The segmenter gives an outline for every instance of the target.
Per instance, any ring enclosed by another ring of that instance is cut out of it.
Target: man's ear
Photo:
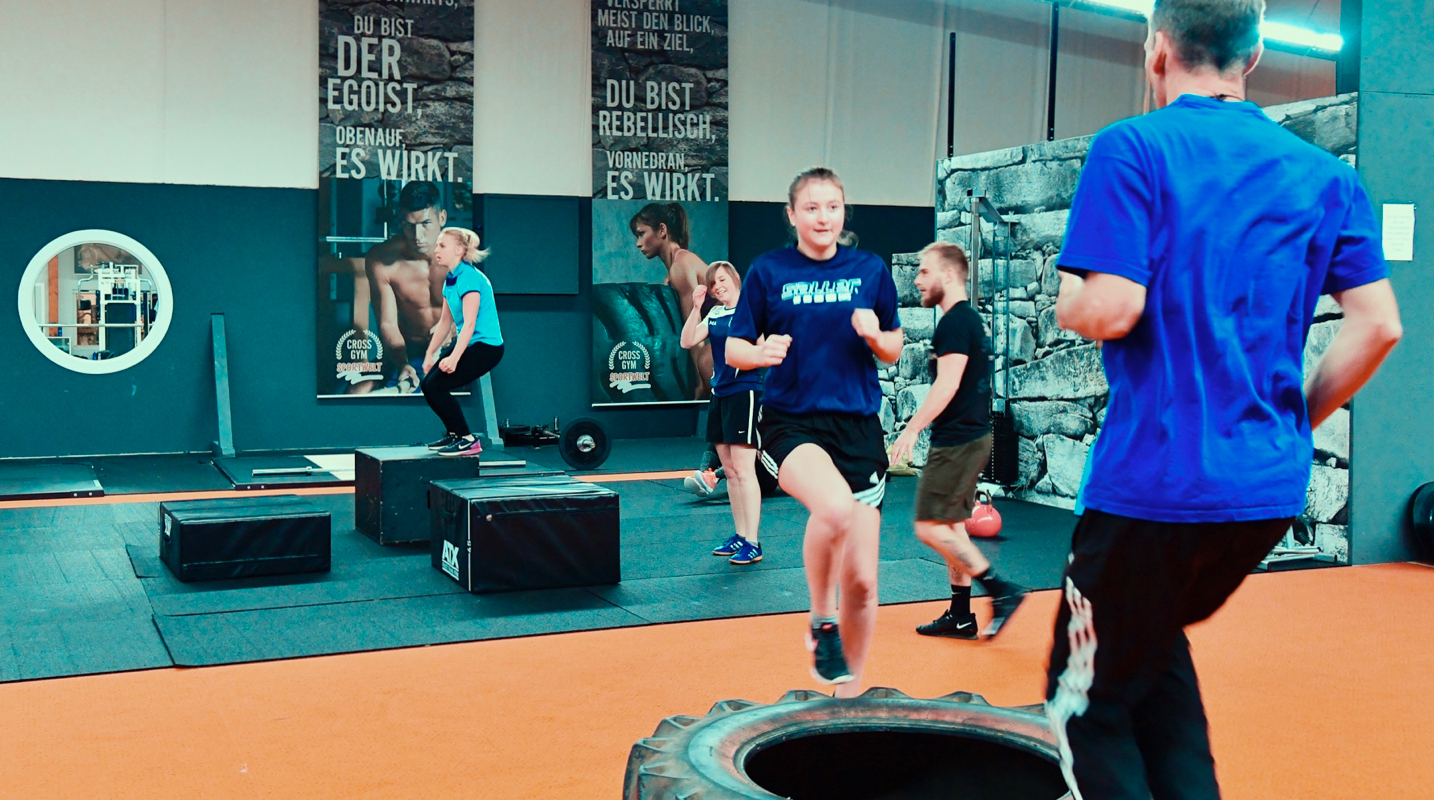
[[[1152,40],[1150,68],[1153,73],[1163,77],[1169,73],[1169,62],[1172,46],[1168,36],[1163,31],[1155,30],[1152,34]]]
[[[1264,50],[1262,41],[1256,47],[1254,51],[1244,66],[1243,75],[1248,76],[1257,66],[1263,54]]]

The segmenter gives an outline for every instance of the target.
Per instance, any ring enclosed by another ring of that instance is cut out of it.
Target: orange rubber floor
[[[229,798],[619,798],[628,749],[668,714],[702,714],[716,701],[735,697],[770,702],[790,688],[809,688],[799,614],[621,629],[199,669],[171,669],[0,685],[0,797]],[[1254,575],[1216,617],[1190,631],[1211,721],[1220,778],[1226,799],[1434,798],[1434,570],[1417,564]],[[996,705],[1038,702],[1057,595],[1035,594],[998,640],[982,644],[920,638],[910,628],[939,614],[940,603],[882,607],[868,681],[925,697],[962,689],[981,693]]]

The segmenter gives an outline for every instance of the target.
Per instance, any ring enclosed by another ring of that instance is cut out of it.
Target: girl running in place
[[[713,394],[708,411],[707,441],[714,444],[726,477],[736,532],[711,552],[718,556],[728,556],[733,565],[745,565],[761,561],[763,557],[758,535],[760,517],[761,491],[757,481],[757,455],[761,440],[756,429],[757,415],[762,393],[762,377],[759,371],[739,369],[725,365],[724,355],[730,324],[741,294],[741,278],[730,261],[714,261],[708,269],[705,282],[692,292],[692,309],[682,330],[681,345],[689,350],[709,341],[717,368],[711,381]],[[700,313],[704,298],[710,295],[717,302],[705,316]]]
[[[425,358],[421,389],[428,403],[446,426],[446,435],[428,446],[440,456],[478,455],[481,451],[481,442],[471,432],[460,406],[451,392],[471,383],[492,370],[502,358],[504,350],[491,282],[476,266],[489,254],[479,248],[480,238],[473,231],[461,228],[447,228],[442,233],[432,256],[434,264],[448,269],[442,294],[445,301],[441,319],[434,329]],[[456,331],[458,337],[445,346]]]
[[[874,355],[886,363],[898,361],[903,343],[897,315],[897,290],[887,266],[876,255],[839,245],[846,215],[843,187],[835,172],[816,167],[798,175],[789,188],[788,220],[796,233],[796,245],[760,255],[753,263],[731,324],[725,351],[726,365],[744,370],[768,369],[759,423],[763,458],[779,469],[779,486],[809,510],[803,549],[812,610],[807,645],[813,653],[813,674],[821,683],[838,684],[837,697],[858,695],[876,618],[880,514],[888,465],[879,413],[881,395]]]
[[[636,238],[636,245],[646,258],[660,260],[667,271],[663,285],[671,286],[677,293],[682,316],[684,320],[693,312],[693,291],[704,283],[709,266],[688,248],[690,241],[690,226],[686,211],[680,203],[649,203],[630,219],[629,229]],[[691,356],[698,373],[698,383],[693,399],[705,399],[708,395],[713,372],[713,359],[710,349],[704,345],[691,350]]]

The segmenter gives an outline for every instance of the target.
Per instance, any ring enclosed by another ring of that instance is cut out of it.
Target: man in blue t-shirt
[[[1312,451],[1311,431],[1369,379],[1402,333],[1373,209],[1353,169],[1279,127],[1245,99],[1245,78],[1261,56],[1262,0],[1156,0],[1146,47],[1146,71],[1159,111],[1107,127],[1093,141],[1073,204],[1059,264],[1064,271],[1056,315],[1062,327],[1103,342],[1110,401],[1083,497],[1086,509],[1076,527],[1048,675],[1047,708],[1074,798],[1219,797],[1207,727],[1184,626],[1212,615],[1279,540],[1305,506]],[[1302,376],[1303,349],[1319,295],[1333,294],[1346,320],[1312,375]]]

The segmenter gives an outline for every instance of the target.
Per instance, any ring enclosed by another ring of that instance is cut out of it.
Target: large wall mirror
[[[42,248],[31,261],[20,283],[18,299],[19,314],[26,333],[41,353],[60,366],[80,373],[101,374],[116,372],[139,363],[156,349],[169,327],[172,315],[172,292],[168,278],[158,259],[144,246],[128,236],[107,230],[80,230],[59,237]]]

